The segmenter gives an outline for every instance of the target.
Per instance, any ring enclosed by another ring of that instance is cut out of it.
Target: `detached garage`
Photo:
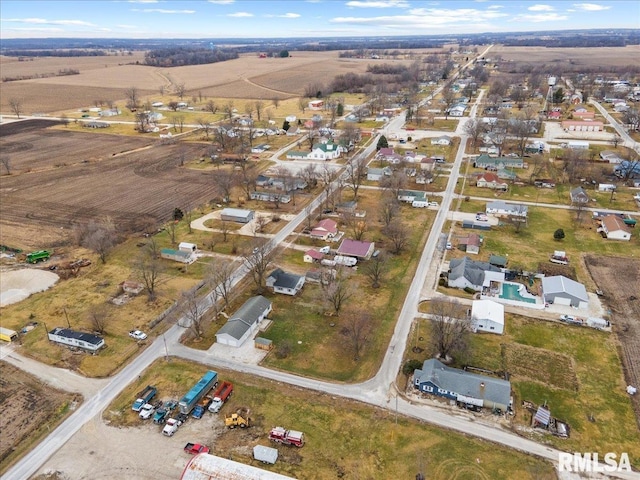
[[[262,296],[255,296],[246,301],[229,319],[226,323],[216,334],[216,342],[225,345],[235,347],[239,347],[251,336],[258,330],[259,323],[272,311],[272,305],[270,301]]]
[[[221,211],[221,219],[225,221],[230,221],[240,223],[249,223],[254,217],[255,212],[250,210],[231,208],[226,208]]]
[[[542,277],[542,293],[545,303],[564,305],[580,308],[588,308],[589,299],[584,285],[580,283],[563,276]]]

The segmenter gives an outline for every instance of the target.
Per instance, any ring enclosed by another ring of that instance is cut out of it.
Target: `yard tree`
[[[526,146],[532,133],[532,126],[526,119],[516,118],[518,119],[513,119],[509,125],[509,132],[514,141],[519,154],[521,158],[524,156]]]
[[[224,112],[227,119],[229,120],[233,117],[234,111],[234,102],[230,99],[225,105],[223,109]]]
[[[220,169],[211,177],[215,187],[217,191],[222,197],[226,201],[230,201],[232,189],[237,184],[237,178],[233,171],[226,169]]]
[[[386,228],[396,217],[399,212],[400,208],[399,202],[396,195],[395,197],[391,191],[385,191],[380,198],[379,210],[381,223],[382,222]]]
[[[256,190],[256,183],[259,173],[255,163],[246,162],[242,162],[241,169],[239,173],[238,185],[241,187],[245,194],[247,200],[251,200],[250,199],[251,192]]]
[[[270,243],[260,238],[256,238],[252,244],[253,248],[243,255],[246,264],[249,270],[250,275],[256,286],[258,295],[264,293],[266,275],[268,270],[271,266],[273,259],[273,253],[270,248]]]
[[[186,87],[184,83],[180,83],[175,86],[175,91],[176,95],[180,98],[181,102],[186,94]]]
[[[302,111],[303,115],[307,107],[307,103],[304,97],[300,97],[298,101],[298,108]]]
[[[361,156],[359,156],[348,162],[346,169],[348,185],[354,192],[354,200],[357,200],[358,196],[358,192],[363,180],[366,176],[367,168],[367,159]]]
[[[125,97],[127,100],[127,105],[126,103],[127,108],[133,111],[139,106],[140,99],[140,95],[137,87],[133,86],[125,90]]]
[[[382,231],[392,244],[392,253],[397,254],[401,253],[407,245],[409,234],[407,227],[399,218],[394,218]]]
[[[442,102],[444,105],[445,115],[445,119],[448,119],[449,112],[450,108],[454,105],[457,100],[457,95],[455,91],[451,89],[451,84],[446,84],[443,89],[442,96]]]
[[[106,217],[98,221],[92,220],[87,224],[78,228],[76,234],[78,240],[78,244],[97,253],[102,263],[106,263],[108,255],[116,244],[118,239],[116,226],[110,217]]]
[[[386,255],[381,251],[377,256],[373,257],[364,264],[362,268],[364,273],[371,281],[371,286],[375,289],[379,288],[384,276],[388,270],[388,265]]]
[[[467,345],[467,336],[471,329],[470,322],[466,314],[465,307],[459,303],[457,299],[443,298],[434,298],[430,303],[431,317],[433,321],[432,328],[432,345],[434,352],[438,358],[445,362],[450,361],[453,355],[466,349]]]
[[[145,133],[150,131],[150,127],[151,123],[150,118],[148,113],[143,111],[137,111],[135,114],[135,120],[136,130],[141,133]]]
[[[616,131],[614,134],[613,132],[611,139],[611,143],[616,150],[618,146],[622,140],[622,138]]]
[[[168,102],[167,107],[174,112],[178,110],[178,102],[174,100],[175,101],[172,101]]]
[[[335,275],[331,275],[328,277],[328,281],[323,284],[324,299],[331,307],[335,315],[339,315],[346,303],[353,295],[355,287],[348,275],[346,268],[342,267],[338,267]]]
[[[208,120],[201,117],[197,118],[197,122],[200,128],[201,129],[205,136],[205,140],[208,141],[211,133],[212,128],[212,124]]]
[[[204,108],[205,110],[206,111],[212,114],[214,114],[217,112],[218,108],[216,104],[213,100],[209,100],[206,104]]]
[[[344,143],[345,146],[349,149],[354,146],[360,141],[361,135],[361,130],[357,126],[352,123],[345,123],[342,128],[342,132],[340,138]]]
[[[264,109],[264,103],[262,100],[258,100],[254,102],[254,107],[258,121],[262,121],[261,120],[262,113]]]
[[[562,104],[564,101],[564,91],[562,87],[559,88],[553,92],[552,100],[554,104]]]
[[[390,176],[384,176],[380,182],[381,187],[392,194],[394,198],[398,198],[400,191],[406,187],[408,180],[407,176],[405,172],[401,170],[394,170]]]
[[[365,309],[354,309],[344,310],[341,332],[345,339],[347,348],[352,352],[354,361],[358,361],[372,332],[372,315],[370,311]]]
[[[217,292],[218,298],[221,298],[224,302],[225,308],[229,308],[230,301],[234,277],[233,276],[235,269],[234,264],[218,259],[216,259],[207,267],[206,280],[213,291]]]
[[[202,300],[198,296],[198,287],[196,286],[182,293],[179,300],[180,312],[186,320],[186,327],[188,327],[196,338],[201,338],[202,334],[202,325],[206,308]]]
[[[176,207],[173,212],[173,220],[178,222],[182,220],[184,217],[184,213],[180,208]]]
[[[272,99],[272,103],[276,110],[279,107],[280,101],[279,97],[275,96]]]
[[[472,146],[476,148],[480,137],[485,131],[484,125],[481,119],[476,118],[472,118],[466,121],[464,126],[464,130],[465,134],[469,136]]]
[[[561,228],[559,228],[554,232],[553,237],[556,241],[560,241],[564,239],[565,237],[565,233],[563,229]]]
[[[15,97],[9,99],[9,106],[12,112],[16,115],[19,120],[23,111],[23,103],[22,99]]]
[[[165,269],[164,264],[160,256],[160,248],[152,236],[148,244],[144,247],[134,261],[133,266],[134,271],[138,279],[144,284],[148,297],[149,302],[156,300],[157,288],[161,282],[163,273]]]
[[[93,330],[101,334],[104,333],[108,322],[109,314],[106,304],[97,304],[99,305],[94,305],[89,308],[88,315],[89,321]]]
[[[366,221],[366,217],[361,217],[354,214],[345,212],[342,216],[343,221],[349,230],[349,232],[354,239],[358,241],[362,240],[368,228],[368,225]]]
[[[388,142],[387,138],[383,135],[379,138],[377,145],[376,146],[376,150],[378,151],[383,148],[388,148],[389,145]]]
[[[630,108],[622,114],[622,119],[624,124],[628,126],[629,130],[634,131],[638,131],[640,128],[640,109],[636,108]]]
[[[307,185],[306,190],[309,191],[316,187],[318,180],[319,173],[316,168],[316,163],[308,163],[303,169],[298,171],[299,176]]]

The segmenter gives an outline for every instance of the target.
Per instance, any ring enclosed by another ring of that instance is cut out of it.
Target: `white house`
[[[391,176],[392,172],[390,168],[387,166],[383,168],[375,168],[369,167],[367,170],[367,180],[372,181],[379,181],[385,176]]]
[[[559,275],[558,276],[542,277],[542,295],[545,303],[564,305],[582,308],[588,308],[589,299],[584,285],[580,283],[563,276]]]
[[[607,239],[630,241],[631,236],[631,232],[629,228],[619,216],[615,215],[607,215],[602,220],[600,229],[605,234]]]
[[[344,151],[343,147],[332,142],[325,143],[319,143],[314,145],[310,153],[307,154],[307,159],[320,160],[330,160],[338,158]]]
[[[96,335],[59,327],[56,327],[48,333],[48,338],[50,341],[73,347],[79,348],[93,352],[97,351],[105,345],[104,339]]]
[[[462,117],[464,114],[467,108],[465,105],[455,105],[448,110],[448,115],[455,117]]]
[[[528,206],[520,204],[511,203],[507,203],[501,200],[497,201],[490,202],[486,204],[486,214],[489,214],[497,216],[511,216],[522,217],[526,218],[528,214]]]
[[[259,324],[272,310],[272,305],[270,301],[262,296],[256,296],[249,299],[234,313],[220,330],[216,334],[216,342],[225,345],[235,347],[239,347],[253,334],[258,330]]]
[[[305,282],[305,275],[297,275],[283,271],[284,270],[278,268],[269,274],[266,280],[266,286],[273,289],[274,292],[294,296],[301,290]]]
[[[476,332],[480,331],[499,334],[503,334],[504,330],[504,307],[502,304],[489,300],[474,300],[472,304],[471,315],[471,320],[473,331]]]
[[[464,289],[468,287],[476,291],[482,291],[486,272],[500,272],[500,269],[486,262],[478,262],[471,260],[468,256],[461,259],[452,259],[449,264],[448,287]]]
[[[433,145],[448,146],[450,145],[452,140],[451,137],[450,137],[446,135],[442,135],[442,136],[432,138],[431,140],[431,144]]]

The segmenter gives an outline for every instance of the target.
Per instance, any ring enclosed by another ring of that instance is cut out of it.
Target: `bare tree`
[[[269,222],[268,223],[268,218],[264,215],[257,215],[254,220],[254,225],[253,229],[254,235],[265,232],[264,231],[264,229]]]
[[[392,192],[385,192],[382,196],[380,200],[380,218],[386,228],[397,215],[400,209],[399,201],[397,200],[397,196],[393,196]]]
[[[521,158],[523,157],[527,144],[532,133],[532,126],[527,120],[523,119],[513,119],[510,124],[509,132],[514,140],[516,147]]]
[[[225,105],[223,110],[226,116],[229,120],[233,117],[234,109],[234,102],[230,99]]]
[[[252,192],[256,190],[256,182],[259,174],[257,169],[255,163],[243,162],[241,166],[240,177],[238,183],[244,192],[247,200],[250,200],[251,191]]]
[[[431,301],[431,315],[433,320],[432,329],[432,342],[435,355],[444,361],[449,361],[454,354],[465,349],[468,333],[471,329],[471,325],[464,308],[456,299],[442,298],[436,298]]]
[[[133,86],[125,90],[125,98],[128,100],[126,105],[129,110],[135,111],[139,105],[140,100],[138,88]]]
[[[342,128],[342,131],[340,137],[343,141],[344,145],[349,149],[353,148],[360,141],[361,137],[361,129],[356,126],[352,123],[345,123]]]
[[[89,309],[88,314],[89,319],[92,329],[100,334],[104,334],[108,321],[108,311],[106,305],[101,304],[99,305],[94,305]]]
[[[354,199],[357,200],[358,196],[358,192],[364,178],[365,178],[367,169],[367,160],[363,157],[355,157],[352,161],[348,163],[346,168],[348,185],[354,192]]]
[[[187,326],[192,331],[196,338],[201,338],[202,334],[202,325],[206,309],[204,304],[198,296],[198,287],[194,287],[184,292],[181,295],[179,302],[181,313],[187,321]]]
[[[205,110],[212,114],[214,114],[217,112],[218,108],[214,101],[213,100],[209,100],[206,104],[204,108]]]
[[[316,169],[316,163],[308,163],[303,169],[299,171],[298,175],[307,185],[306,189],[309,191],[314,188],[317,184],[319,173]]]
[[[0,155],[0,164],[5,170],[7,174],[7,175],[11,175],[11,157],[6,154],[2,154],[4,155]]]
[[[212,176],[212,180],[214,184],[217,189],[222,195],[225,201],[229,201],[231,197],[232,188],[233,189],[237,182],[237,178],[233,171],[225,169],[221,169]]]
[[[67,128],[70,122],[70,120],[69,118],[65,113],[61,114],[59,118],[60,118],[61,123]]]
[[[208,142],[211,133],[212,127],[212,123],[207,120],[202,118],[198,118],[197,121],[200,128],[203,132],[205,135],[205,140],[207,140]]]
[[[324,297],[331,307],[335,315],[339,315],[341,310],[347,301],[353,294],[354,285],[349,280],[346,270],[343,268],[338,268],[336,276],[329,276],[329,280],[323,285]]]
[[[363,267],[363,272],[372,282],[371,286],[375,289],[379,288],[384,276],[388,270],[388,265],[385,253],[380,252],[380,253],[366,262]]]
[[[175,86],[175,91],[176,95],[180,98],[181,102],[186,94],[186,87],[184,83],[180,83]]]
[[[360,241],[362,240],[368,228],[366,217],[359,217],[354,214],[345,212],[341,215],[345,224],[349,230],[353,239]]]
[[[149,114],[143,111],[137,111],[135,115],[135,120],[136,130],[141,133],[145,133],[150,131],[151,122]]]
[[[456,100],[456,92],[451,89],[451,85],[448,84],[444,86],[442,93],[442,102],[444,105],[445,119],[448,119],[449,111],[451,107],[455,104]]]
[[[9,106],[11,110],[17,117],[19,120],[23,110],[23,103],[22,99],[15,97],[9,99]]]
[[[254,104],[254,108],[256,112],[257,120],[261,122],[262,111],[263,113],[264,107],[264,102],[261,100],[257,100]]]
[[[222,220],[220,226],[220,232],[222,233],[223,237],[223,243],[226,243],[230,229],[230,226],[228,221]]]
[[[273,106],[277,109],[279,107],[280,99],[276,96],[272,98],[272,102]]]
[[[389,176],[384,176],[380,182],[381,187],[389,192],[397,199],[401,190],[405,188],[408,181],[407,174],[402,170],[396,170]]]
[[[399,254],[406,246],[408,242],[408,230],[404,223],[398,218],[394,218],[382,231],[391,242],[393,247],[392,253]]]
[[[476,118],[471,118],[465,123],[464,130],[465,134],[469,136],[471,140],[472,146],[475,148],[477,144],[480,137],[485,131],[484,125],[482,121]]]
[[[214,260],[209,266],[207,271],[206,278],[209,285],[216,291],[219,298],[223,299],[225,308],[229,308],[235,269],[232,263],[225,262],[220,260]]]
[[[257,288],[257,292],[260,294],[264,292],[264,285],[267,271],[271,266],[273,258],[273,254],[270,248],[270,244],[264,241],[257,241],[253,243],[255,245],[251,251],[243,255],[246,264],[249,270],[251,276]]]
[[[113,221],[110,217],[106,217],[99,221],[91,220],[87,225],[79,227],[76,232],[77,241],[79,245],[92,250],[97,253],[102,263],[106,263],[107,257],[117,242],[117,232],[116,227]]]
[[[300,97],[298,101],[298,105],[299,109],[302,111],[303,115],[308,105],[307,103],[305,99],[306,98]]]
[[[160,248],[152,237],[148,244],[142,250],[134,262],[133,267],[137,277],[145,286],[149,301],[153,301],[156,299],[157,287],[161,283],[162,275],[165,269],[160,254]]]
[[[164,84],[163,84],[158,87],[158,91],[161,96],[164,96],[165,91],[165,87],[166,88]]]
[[[363,351],[372,332],[372,315],[370,311],[361,309],[355,310],[350,309],[344,313],[345,322],[341,332],[344,336],[347,347],[352,351],[354,361],[359,360]]]
[[[616,131],[612,136],[611,141],[612,144],[615,150],[618,146],[622,140],[622,138]]]

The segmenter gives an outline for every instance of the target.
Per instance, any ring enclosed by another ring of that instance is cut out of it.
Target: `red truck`
[[[231,382],[223,381],[218,387],[215,391],[213,395],[213,402],[209,405],[208,410],[213,413],[218,413],[227,399],[231,396],[233,389],[233,385]]]
[[[187,443],[184,448],[185,453],[193,454],[193,455],[201,453],[209,453],[210,449],[205,445],[200,444],[196,443]]]
[[[304,444],[304,436],[303,432],[291,430],[286,429],[278,426],[271,429],[269,435],[269,439],[277,443],[280,443],[286,445],[293,445],[297,447],[302,447]]]

